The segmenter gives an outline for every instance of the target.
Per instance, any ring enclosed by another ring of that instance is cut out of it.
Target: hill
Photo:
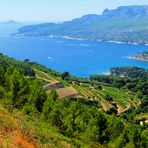
[[[132,72],[127,74],[132,76],[131,78],[125,77],[98,75],[91,76],[91,78],[78,78],[69,74],[68,72],[60,73],[27,59],[21,62],[7,56],[0,54],[0,146],[7,147],[21,147],[25,148],[32,147],[88,147],[98,147],[102,148],[109,147],[148,147],[147,138],[148,133],[147,128],[148,97],[147,91],[148,81],[147,76],[139,77],[133,76]],[[126,68],[116,70],[123,72],[128,70]],[[134,73],[140,69],[134,68]]]
[[[146,70],[143,68],[134,67],[130,66],[126,66],[124,67],[117,67],[111,68],[110,73],[110,74],[114,76],[125,77],[132,78],[147,77],[148,75],[148,70]]]
[[[110,41],[123,42],[137,44],[148,44],[148,40],[147,37],[148,33],[147,28],[148,24],[147,19],[148,21],[148,6],[123,6],[113,10],[107,10],[109,9],[104,10],[103,14],[102,15],[90,14],[74,20],[65,22],[61,24],[48,23],[44,24],[35,25],[22,27],[19,29],[17,34],[19,34],[31,36],[43,36],[72,38],[83,39],[93,40],[106,41]]]

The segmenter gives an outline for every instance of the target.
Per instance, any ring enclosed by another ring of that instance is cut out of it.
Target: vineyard
[[[118,113],[122,113],[129,110],[132,105],[135,109],[136,108],[140,105],[140,102],[137,97],[129,92],[125,92],[125,90],[112,87],[101,84],[102,89],[95,89],[91,84],[87,84],[81,83],[79,85],[74,82],[71,84],[70,84],[66,81],[61,79],[60,77],[56,77],[41,71],[36,69],[34,69],[36,73],[36,77],[41,80],[46,82],[46,84],[44,87],[47,92],[50,93],[51,89],[56,89],[57,92],[59,96],[59,98],[63,98],[67,97],[68,98],[74,98],[72,97],[83,98],[92,101],[98,101],[98,102],[102,107],[105,112],[107,112],[113,110],[117,110]],[[113,100],[112,101],[108,101],[106,98],[106,96],[110,96]]]

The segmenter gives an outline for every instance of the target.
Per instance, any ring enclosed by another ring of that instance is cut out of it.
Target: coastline
[[[111,43],[120,44],[124,44],[135,45],[136,46],[141,45],[148,46],[148,43],[142,44],[143,43],[131,42],[124,42],[112,40],[105,40],[91,39],[77,38],[72,37],[68,36],[62,36],[52,35],[47,36],[50,38],[60,38],[70,40],[86,41],[90,41],[103,42]]]
[[[59,36],[51,35],[47,37],[52,38],[61,38],[69,40],[75,40],[84,41],[88,39],[76,38],[75,38],[68,36]]]
[[[148,62],[148,60],[143,60],[145,59],[133,56],[129,56],[126,58],[130,59],[140,61]]]
[[[123,44],[136,45],[142,45],[140,43],[132,42],[134,43],[130,42],[124,42],[109,40],[111,41],[104,41],[106,42],[119,44]],[[146,46],[148,46],[148,44],[143,44]]]
[[[76,37],[64,36],[52,35],[48,35],[50,36],[46,36],[44,37],[55,38],[60,38],[70,40],[85,41],[91,41],[100,42],[104,42],[118,44],[124,44],[135,45],[136,46],[141,45],[148,46],[148,43],[144,43],[132,42],[125,42],[113,40],[106,40],[92,39],[77,38]],[[13,34],[11,35],[18,36],[26,36],[28,35],[22,34]],[[38,37],[40,37],[39,35]]]

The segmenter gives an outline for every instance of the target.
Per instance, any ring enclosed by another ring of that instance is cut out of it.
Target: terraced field
[[[35,69],[34,70],[36,74],[36,77],[39,79],[41,79],[50,83],[52,83],[59,82],[57,80],[50,76],[50,75],[43,72],[39,70]]]
[[[92,101],[94,100],[99,102],[105,112],[106,112],[114,108],[116,108],[119,114],[126,111],[132,106],[136,108],[140,105],[140,101],[136,97],[135,95],[122,89],[114,88],[116,87],[106,86],[102,84],[101,85],[102,89],[96,89],[89,84],[85,83],[80,83],[79,85],[74,83],[70,84],[66,81],[65,80],[61,80],[61,78],[53,76],[52,76],[41,71],[36,69],[34,69],[36,73],[36,77],[47,82],[47,86],[49,83],[51,86],[57,84],[55,83],[59,84],[59,83],[64,87],[62,88],[57,86],[56,90],[57,90],[59,97],[59,98],[70,97],[76,96],[80,98],[84,98]],[[107,95],[111,97],[114,100],[111,102],[107,101],[106,98]],[[46,91],[49,93],[50,91],[50,89]]]
[[[96,90],[91,87],[87,87],[74,85],[73,86],[80,94],[80,95],[89,100],[95,100],[99,102],[105,112],[108,111],[113,108],[113,105],[109,103],[109,102],[105,100],[104,94],[100,94],[99,91]]]
[[[39,79],[46,81],[47,83],[44,87],[48,94],[49,92],[50,94],[51,89],[56,89],[57,92],[60,99],[68,97],[72,98],[77,96],[80,94],[71,86],[69,86],[71,85],[66,83],[68,82],[59,79],[59,78],[57,79],[61,80],[59,81],[48,74],[45,73],[39,70],[35,69],[34,69],[36,73],[36,77]]]
[[[128,106],[129,104],[135,107],[136,109],[140,104],[140,103],[138,99],[137,97],[136,99],[136,96],[132,94],[129,93],[131,92],[125,92],[125,90],[120,89],[112,87],[107,86],[103,86],[101,92],[112,97],[114,101],[115,102],[120,105],[123,109],[127,108],[127,104]]]
[[[72,87],[64,87],[66,88],[62,88],[56,89],[56,90],[58,94],[60,99],[69,97],[70,98],[74,98],[78,96],[80,94]],[[49,91],[46,93],[50,93],[50,89]]]

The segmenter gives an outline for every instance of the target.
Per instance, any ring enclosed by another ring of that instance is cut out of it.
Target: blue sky
[[[119,6],[132,5],[148,5],[148,0],[1,0],[0,5],[0,21],[8,20],[10,19],[14,19],[20,21],[55,21],[71,20],[71,19],[79,17],[83,15],[95,13],[96,14],[101,14],[104,9],[106,8],[111,9],[115,8]]]

